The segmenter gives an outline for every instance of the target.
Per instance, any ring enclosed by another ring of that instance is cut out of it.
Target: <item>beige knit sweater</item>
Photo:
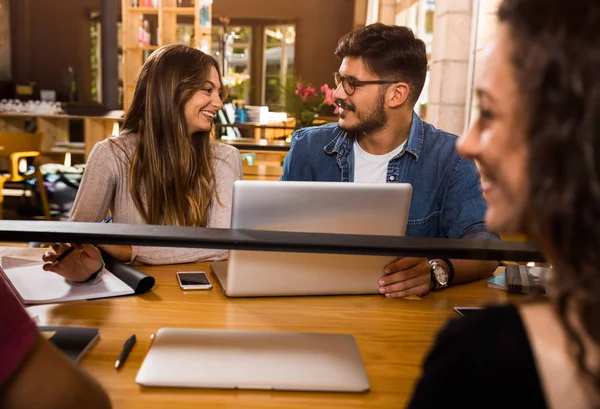
[[[70,220],[80,222],[97,222],[103,219],[109,209],[115,223],[145,224],[130,195],[129,173],[130,167],[129,159],[133,156],[137,144],[135,135],[115,136],[96,144],[91,152],[87,162],[85,172],[72,209]],[[217,190],[222,207],[214,194],[209,212],[208,227],[217,228],[230,228],[233,182],[242,178],[242,165],[240,153],[236,148],[220,143],[213,143],[213,166],[217,183]],[[130,262],[137,264],[172,264],[227,259],[227,250],[162,247],[132,246],[132,258]],[[115,145],[111,140],[124,148],[125,152]]]

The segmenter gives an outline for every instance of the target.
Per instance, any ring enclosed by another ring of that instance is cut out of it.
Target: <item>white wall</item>
[[[497,26],[497,19],[496,12],[501,0],[473,0],[477,16],[474,27],[475,32],[471,46],[471,62],[468,95],[470,96],[466,102],[466,114],[465,123],[468,125],[472,124],[476,117],[477,104],[473,84],[479,72],[479,63],[483,51],[490,42],[496,32]]]

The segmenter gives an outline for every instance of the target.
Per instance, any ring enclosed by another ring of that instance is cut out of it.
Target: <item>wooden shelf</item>
[[[138,32],[140,28],[140,17],[146,15],[159,17],[149,19],[152,42],[164,45],[171,44],[182,40],[177,38],[178,16],[189,16],[186,20],[193,20],[193,26],[195,38],[194,44],[206,51],[210,52],[211,40],[211,26],[201,27],[199,23],[199,11],[198,7],[200,0],[185,2],[191,7],[177,7],[177,0],[159,0],[159,7],[131,7],[131,0],[121,0],[122,18],[122,44],[126,45],[123,51],[123,92],[124,110],[127,111],[132,100],[137,77],[149,52],[157,49],[158,45],[138,46]],[[209,22],[212,14],[212,7],[209,6],[208,11]]]
[[[159,10],[158,8],[150,7],[129,7],[128,6],[127,11],[133,13],[152,14],[158,14]]]
[[[170,13],[178,15],[185,15],[194,16],[194,14],[196,10],[194,7],[164,7],[163,6],[162,11],[166,13]]]

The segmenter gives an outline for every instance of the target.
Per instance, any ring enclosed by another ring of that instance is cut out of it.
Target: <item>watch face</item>
[[[448,284],[448,274],[444,267],[438,264],[434,267],[434,272],[436,279],[439,283],[440,285],[444,286]]]

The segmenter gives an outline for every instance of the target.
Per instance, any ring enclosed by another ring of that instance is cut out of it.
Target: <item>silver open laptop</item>
[[[162,328],[157,331],[156,337],[136,377],[136,383],[151,387],[175,387],[314,391],[342,392],[364,392],[369,390],[370,386],[354,336],[347,334],[304,333],[262,331]]]
[[[411,184],[394,183],[370,184],[364,183],[308,182],[236,181],[234,185],[231,228],[281,231],[401,236],[405,234],[412,192]],[[384,267],[393,261],[395,257],[231,250],[228,261],[211,263],[211,269],[228,297],[315,295],[358,294],[378,294],[378,279],[382,276]]]

